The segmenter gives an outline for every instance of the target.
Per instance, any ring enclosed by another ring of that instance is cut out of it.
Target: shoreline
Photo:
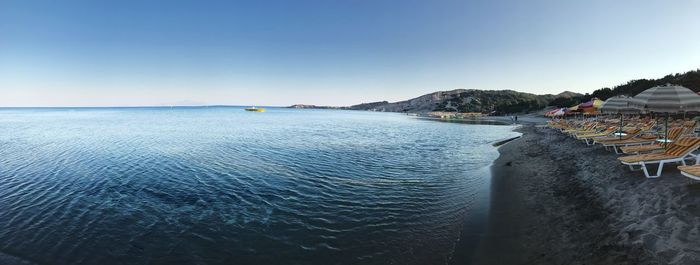
[[[467,264],[471,264],[470,260],[472,260],[476,254],[477,248],[487,233],[484,232],[489,225],[491,207],[492,179],[491,175],[495,160],[480,170],[489,175],[486,179],[483,189],[488,191],[478,195],[479,203],[476,203],[474,208],[472,208],[469,214],[469,218],[465,218],[461,229],[459,238],[454,244],[451,256],[447,264],[452,265]],[[522,137],[522,132],[520,135],[513,137],[500,140],[490,144],[497,149],[505,145]],[[517,131],[516,127],[513,131]]]
[[[473,252],[470,259],[452,259],[451,264],[700,264],[700,185],[692,185],[671,166],[666,167],[660,179],[647,179],[639,172],[629,170],[618,162],[614,153],[605,151],[601,146],[589,146],[551,130],[529,123],[515,129],[523,136],[499,147],[499,157],[492,163],[489,213],[486,228],[475,250],[461,249],[457,243],[454,258],[462,251]]]
[[[473,257],[467,264],[625,264],[640,264],[642,260],[634,258],[625,252],[639,252],[637,249],[623,247],[623,251],[605,251],[603,246],[611,246],[615,244],[609,224],[604,216],[606,212],[602,201],[585,186],[581,185],[568,176],[574,174],[575,169],[551,158],[548,148],[542,146],[542,134],[534,124],[528,124],[515,129],[522,133],[522,137],[498,148],[500,155],[492,164],[491,201],[486,231]]]

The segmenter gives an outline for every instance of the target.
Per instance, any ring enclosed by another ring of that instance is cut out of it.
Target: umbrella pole
[[[624,114],[620,113],[620,125],[618,133],[620,141],[622,139],[622,135],[623,121],[623,115]]]
[[[668,137],[668,126],[669,114],[667,111],[666,115],[665,124],[665,128],[664,143],[664,147],[666,147],[668,140],[667,135]]]

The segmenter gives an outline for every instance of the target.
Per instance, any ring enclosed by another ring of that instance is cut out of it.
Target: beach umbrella
[[[551,110],[545,113],[545,116],[550,117],[554,116],[554,114],[560,110],[560,108],[556,108],[556,109]]]
[[[603,113],[612,114],[619,114],[620,118],[620,123],[618,133],[620,140],[622,136],[623,120],[624,114],[635,114],[640,112],[640,109],[629,105],[632,98],[625,96],[616,96],[610,98],[603,103],[600,107],[600,111]]]
[[[577,109],[586,113],[594,113],[595,111],[601,107],[604,102],[604,101],[601,100],[597,98],[592,98],[590,101],[577,105]]]
[[[599,108],[603,106],[601,105],[605,102],[604,101],[597,98],[594,98],[593,102],[593,106],[594,108],[599,109]]]
[[[564,115],[570,115],[575,112],[570,109],[572,108],[564,108],[563,110],[562,108],[563,114]]]
[[[563,112],[561,108],[558,108],[554,109],[548,112],[547,115],[551,117],[563,115]]]
[[[666,85],[653,87],[641,92],[630,101],[630,106],[642,109],[643,110],[653,112],[665,113],[665,130],[664,143],[668,142],[667,138],[669,114],[674,113],[684,113],[690,111],[700,111],[700,96],[691,90],[682,86],[667,84]]]
[[[633,98],[625,96],[616,96],[610,98],[603,103],[600,108],[600,112],[607,114],[632,114],[641,113],[641,108],[634,106],[631,102]]]
[[[573,112],[578,111],[579,106],[577,105],[567,108],[569,111]]]
[[[578,105],[575,105],[566,109],[565,112],[566,115],[574,115],[574,118],[576,118],[576,113],[580,111],[579,106],[581,104],[576,104]]]
[[[565,109],[566,108],[561,108],[559,109],[551,115],[554,116],[562,116],[566,114]]]

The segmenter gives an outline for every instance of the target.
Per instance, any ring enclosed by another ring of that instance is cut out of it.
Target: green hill
[[[616,86],[612,88],[603,88],[596,90],[589,95],[589,97],[597,97],[603,100],[613,96],[620,95],[634,96],[647,89],[656,86],[667,84],[667,83],[679,85],[686,87],[696,92],[700,92],[700,69],[699,69],[683,73],[670,74],[658,79],[640,79],[628,81],[627,83]]]
[[[475,112],[501,114],[508,113],[518,113],[536,111],[548,106],[563,107],[569,107],[589,100],[594,97],[604,100],[613,96],[620,95],[633,96],[651,87],[670,83],[684,86],[696,92],[700,91],[700,69],[682,73],[673,74],[657,79],[644,79],[632,80],[612,88],[605,87],[588,94],[580,94],[566,91],[556,95],[538,95],[510,90],[472,90],[460,89],[448,91],[441,91],[428,94],[409,100],[391,103],[385,101],[361,104],[348,107],[348,109],[398,112],[418,112],[441,111]]]
[[[566,92],[556,95],[538,95],[508,90],[491,90],[458,89],[449,91],[441,91],[428,94],[415,98],[403,101],[391,103],[385,101],[381,102],[367,103],[352,106],[348,109],[396,112],[419,112],[442,111],[470,112],[493,113],[505,113],[526,112],[539,110],[547,106],[555,100],[564,101],[583,96],[579,94],[571,92]]]
[[[395,112],[419,112],[442,111],[469,112],[477,112],[495,114],[518,113],[537,111],[549,106],[554,107],[569,107],[589,100],[594,97],[604,100],[613,96],[620,95],[633,96],[651,87],[670,83],[684,86],[696,92],[700,91],[700,69],[682,73],[672,74],[656,79],[642,79],[632,80],[612,88],[607,87],[596,90],[589,94],[582,94],[566,91],[556,95],[539,95],[508,90],[489,90],[459,89],[447,91],[439,91],[408,100],[390,103],[385,101],[366,103],[345,107],[321,107],[309,105],[296,105],[291,107],[318,108],[334,108],[358,110],[365,110]]]

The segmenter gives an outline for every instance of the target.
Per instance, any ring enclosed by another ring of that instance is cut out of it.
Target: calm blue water
[[[399,114],[349,111],[270,109],[265,113],[253,113],[230,107],[204,108],[8,109],[0,109],[0,251],[42,264],[441,264],[449,260],[463,224],[489,176],[483,169],[497,157],[497,151],[489,145],[493,141],[515,135],[510,126],[470,125],[426,121]]]

